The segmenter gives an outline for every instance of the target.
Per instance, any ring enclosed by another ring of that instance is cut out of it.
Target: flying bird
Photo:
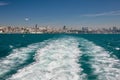
[[[25,18],[25,21],[29,21],[29,18]]]

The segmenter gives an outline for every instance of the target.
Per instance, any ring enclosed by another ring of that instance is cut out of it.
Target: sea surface
[[[120,80],[120,34],[0,34],[0,80]]]

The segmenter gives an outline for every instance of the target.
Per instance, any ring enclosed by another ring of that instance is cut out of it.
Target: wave
[[[3,75],[4,75],[12,69],[26,62],[26,59],[27,61],[29,57],[31,52],[35,52],[34,59],[36,61],[18,70],[16,74],[13,75],[9,78],[6,80],[119,80],[120,76],[120,60],[118,59],[114,56],[108,51],[106,51],[103,47],[99,46],[92,42],[82,38],[70,37],[63,37],[62,35],[62,37],[51,39],[48,40],[41,43],[38,43],[30,45],[29,46],[17,49],[14,49],[11,54],[4,58],[0,60],[0,76]],[[83,70],[87,68],[90,71],[85,71]],[[88,65],[90,66],[86,67],[87,65],[84,63],[90,64]],[[83,59],[84,54],[88,58],[84,57]],[[87,59],[85,61],[84,58]],[[78,60],[80,59],[81,61]]]
[[[33,63],[22,69],[18,70],[19,71],[10,78],[6,80],[85,80],[85,75],[86,74],[82,73],[82,69],[80,64],[78,64],[79,57],[82,55],[78,47],[79,43],[76,38],[69,37],[65,38],[59,38],[55,40],[52,40],[46,43],[48,44],[43,47],[38,49],[36,54],[34,58],[35,58],[36,61]]]
[[[11,53],[9,54],[11,55],[9,55],[4,58],[0,59],[0,78],[1,80],[4,76],[5,79],[6,73],[7,75],[10,71],[14,70],[19,66],[25,63],[26,61],[27,60],[28,60],[31,54],[30,53],[34,52],[38,47],[40,45],[36,44],[31,44],[33,45],[29,45],[29,46],[16,49],[13,49]]]
[[[91,57],[88,63],[92,65],[91,66],[93,69],[93,75],[97,75],[97,80],[119,80],[120,76],[120,60],[115,57],[116,56],[111,56],[110,52],[107,51],[103,48],[99,46],[98,46],[92,42],[84,39],[81,39],[81,43],[80,43],[82,48],[84,48],[84,52],[83,50],[82,54],[85,54],[89,56],[90,57]]]

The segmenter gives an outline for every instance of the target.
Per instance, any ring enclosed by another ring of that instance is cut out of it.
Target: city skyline
[[[71,26],[69,27],[73,26],[80,27],[78,26],[97,27],[110,27],[115,26],[120,27],[120,22],[119,24],[120,18],[120,1],[118,0],[94,0],[90,1],[86,0],[0,0],[0,12],[1,10],[0,17],[0,25],[5,25],[28,26],[32,26],[35,24],[43,25],[58,26],[64,26],[62,25]]]

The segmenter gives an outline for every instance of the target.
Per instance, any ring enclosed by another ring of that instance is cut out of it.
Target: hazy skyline
[[[66,25],[67,26],[73,26],[80,27],[78,26],[97,27],[110,27],[115,26],[120,27],[120,0],[0,0],[0,25],[7,25],[26,26],[32,26],[36,24],[41,25],[60,26]]]

